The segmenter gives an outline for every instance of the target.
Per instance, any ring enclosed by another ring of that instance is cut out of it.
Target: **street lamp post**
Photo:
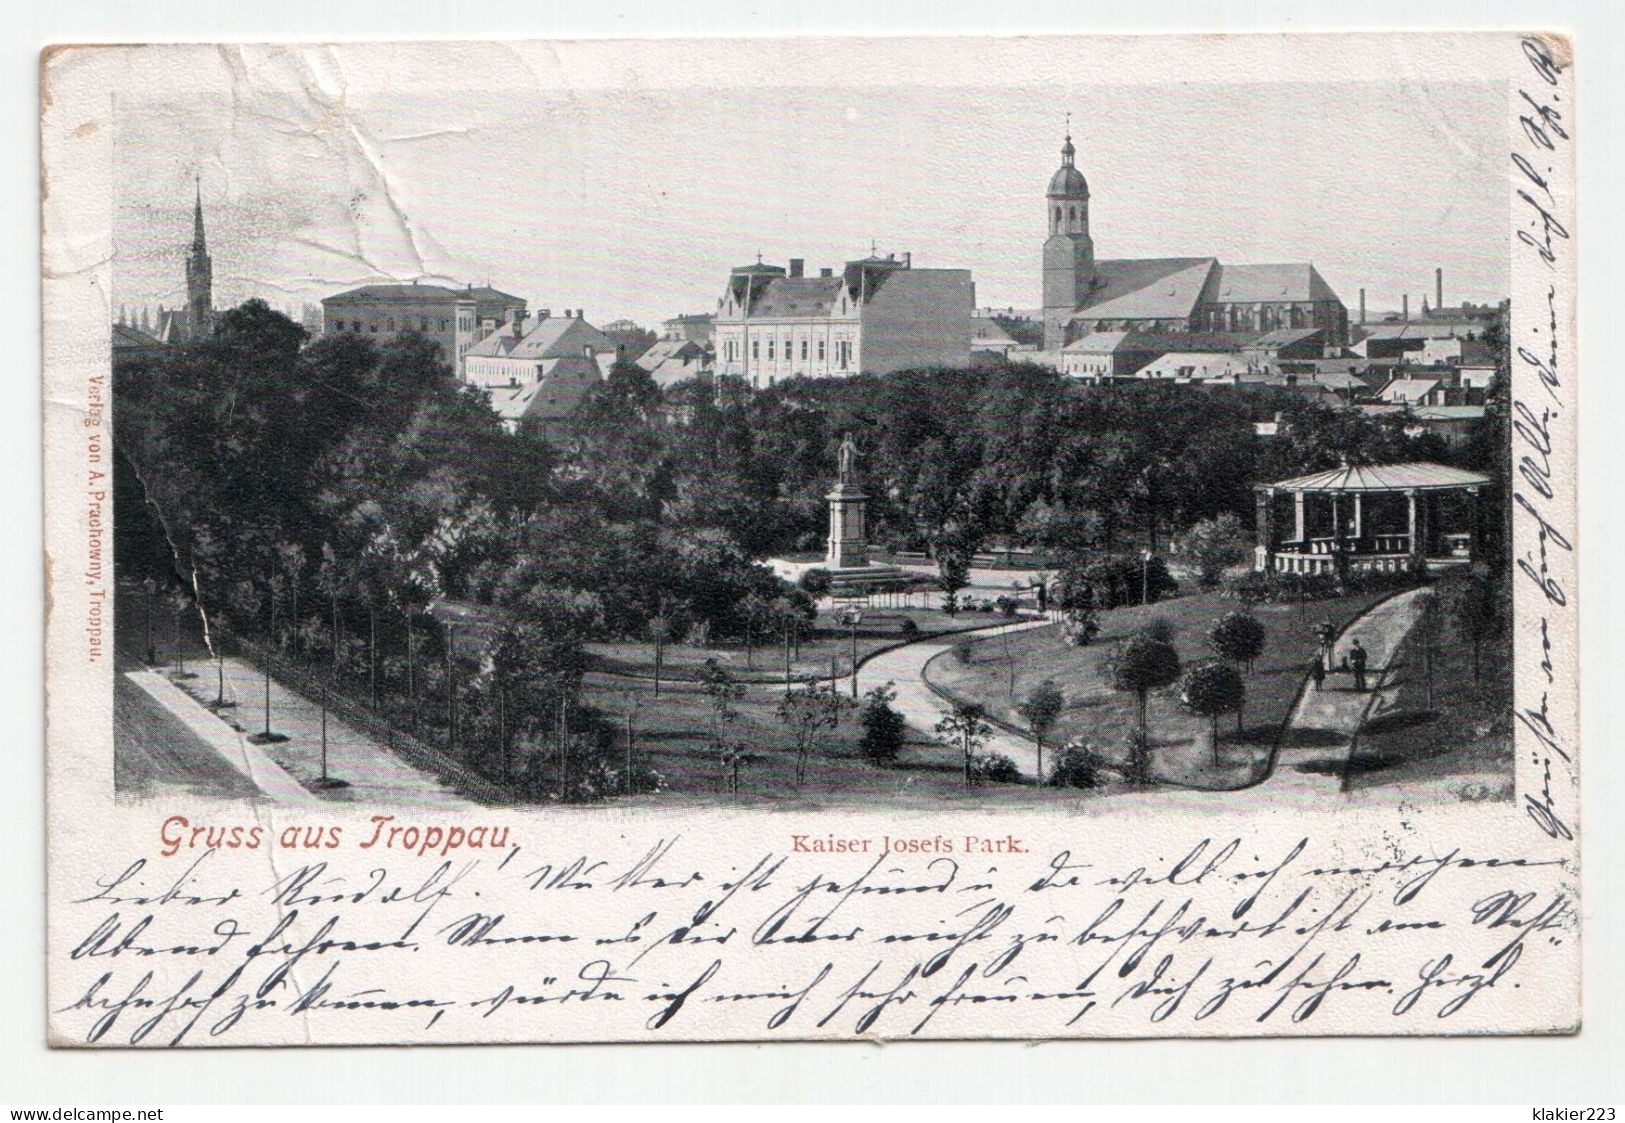
[[[156,665],[156,652],[153,634],[153,616],[155,604],[157,584],[155,580],[149,577],[142,584],[148,594],[146,612],[146,662],[150,665]]]
[[[863,618],[863,613],[854,605],[847,605],[840,613],[840,621],[850,629],[851,647],[851,696],[855,701],[858,697],[858,666],[857,627]]]

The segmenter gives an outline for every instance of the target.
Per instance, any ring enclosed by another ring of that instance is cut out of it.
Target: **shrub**
[[[891,704],[897,695],[893,684],[889,682],[867,692],[858,717],[862,731],[858,747],[862,756],[875,764],[888,764],[895,761],[906,739],[906,720]]]
[[[995,752],[976,755],[973,762],[973,772],[977,782],[992,783],[1019,783],[1021,779],[1020,770],[1013,760],[1005,754]]]
[[[1100,628],[1094,611],[1089,609],[1079,610],[1068,609],[1063,619],[1062,632],[1064,642],[1071,646],[1087,646],[1099,632]]]
[[[1129,732],[1124,739],[1125,771],[1129,778],[1137,783],[1148,784],[1152,782],[1151,767],[1151,748],[1148,735],[1144,731],[1136,729]]]
[[[826,569],[815,567],[804,571],[797,580],[797,586],[812,597],[817,598],[827,595],[832,587],[832,578],[830,572]]]
[[[974,650],[972,644],[964,641],[955,645],[952,650],[956,661],[963,665],[970,665],[974,660]]]
[[[1056,752],[1053,764],[1045,781],[1049,786],[1091,789],[1101,785],[1101,776],[1092,752],[1086,743],[1079,741],[1064,746]]]
[[[915,636],[919,633],[919,629],[918,625],[914,619],[910,617],[903,617],[898,628],[899,634],[906,637],[911,637]]]

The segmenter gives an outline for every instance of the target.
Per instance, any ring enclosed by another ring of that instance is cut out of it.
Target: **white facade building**
[[[847,264],[839,276],[827,268],[816,277],[804,276],[801,259],[791,259],[790,269],[758,263],[733,270],[712,322],[716,372],[763,387],[790,376],[837,377],[931,366],[967,367],[970,360],[974,287],[969,270],[914,269],[907,254],[902,259],[873,257]]]

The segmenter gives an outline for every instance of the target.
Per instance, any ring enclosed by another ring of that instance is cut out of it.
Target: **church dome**
[[[1085,177],[1074,165],[1063,165],[1054,174],[1049,183],[1047,194],[1053,196],[1072,196],[1088,194],[1088,187]]]
[[[1075,166],[1075,148],[1069,134],[1061,150],[1062,164],[1052,177],[1047,190],[1048,196],[1088,196],[1088,186],[1085,178]]]

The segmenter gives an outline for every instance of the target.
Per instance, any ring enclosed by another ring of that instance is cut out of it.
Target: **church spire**
[[[1063,167],[1075,167],[1075,156],[1076,150],[1073,144],[1070,129],[1070,112],[1067,112],[1066,119],[1065,140],[1061,152]]]
[[[201,200],[201,181],[199,175],[195,179],[196,191],[194,213],[194,229],[192,246],[194,254],[206,252],[206,245],[203,212]]]
[[[184,337],[192,342],[212,334],[214,318],[212,300],[212,261],[207,251],[201,197],[200,175],[195,184],[194,229],[192,242],[185,264],[187,294]]]

